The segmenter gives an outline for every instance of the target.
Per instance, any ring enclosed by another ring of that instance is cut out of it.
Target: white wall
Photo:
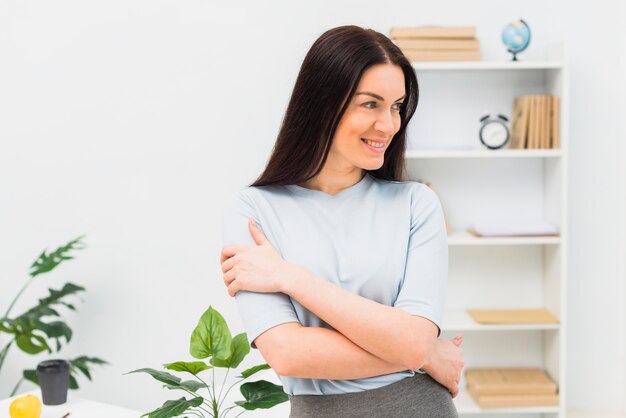
[[[622,23],[626,13],[626,7],[623,2],[616,3],[614,7],[607,2],[600,2],[597,8],[572,4],[569,11],[570,22],[575,22],[584,27],[582,31],[574,25],[565,25],[566,39],[571,39],[570,106],[570,189],[569,296],[568,303],[569,339],[568,368],[569,404],[583,410],[626,411],[626,293],[624,259],[626,252],[625,222],[626,170],[624,166],[626,162],[626,129],[623,123],[623,113],[626,108],[626,84],[624,77],[626,66],[626,48],[620,44],[626,37],[626,29]]]
[[[74,260],[34,285],[15,310],[24,309],[49,286],[58,287],[68,279],[87,288],[77,314],[67,314],[76,336],[62,356],[86,354],[107,358],[113,365],[95,370],[93,383],[83,382],[79,396],[148,411],[170,396],[147,376],[121,374],[139,367],[158,367],[165,362],[188,359],[188,340],[199,316],[211,304],[222,312],[236,332],[243,331],[233,302],[223,288],[218,260],[222,201],[259,174],[273,145],[299,66],[309,46],[325,29],[342,24],[359,24],[386,33],[391,26],[430,24],[476,24],[485,59],[507,59],[499,38],[502,25],[523,16],[533,29],[533,42],[523,59],[540,58],[547,43],[564,40],[570,45],[571,83],[570,219],[568,405],[583,410],[625,411],[626,367],[624,264],[618,258],[624,254],[625,134],[618,111],[623,111],[625,87],[620,77],[626,69],[619,31],[625,11],[607,2],[578,4],[532,0],[520,3],[493,1],[394,2],[393,7],[378,1],[312,2],[230,2],[113,0],[109,2],[4,0],[0,6],[0,307],[7,305],[27,277],[28,266],[43,247],[53,248],[85,232],[89,246]],[[9,392],[22,369],[48,356],[28,357],[13,350],[0,376],[0,397]],[[257,352],[246,364],[262,361]]]

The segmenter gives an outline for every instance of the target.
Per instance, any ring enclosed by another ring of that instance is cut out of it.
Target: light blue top
[[[238,192],[225,212],[223,219],[223,244],[255,245],[247,225],[247,217],[252,217],[281,256],[287,261],[301,266],[319,277],[361,296],[431,320],[441,329],[448,270],[448,249],[444,218],[439,200],[433,190],[421,183],[381,180],[367,174],[360,181],[335,195],[294,185],[247,187]],[[235,299],[249,340],[255,349],[254,339],[266,330],[283,323],[298,322],[304,326],[333,328],[286,294],[239,291]],[[280,376],[285,392],[290,395],[317,394],[339,394],[379,388],[414,375],[415,371],[406,371],[362,379],[344,380],[308,379]]]

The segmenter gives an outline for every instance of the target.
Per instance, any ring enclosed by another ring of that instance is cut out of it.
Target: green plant
[[[201,360],[210,357],[209,365],[202,361],[186,362],[180,361],[163,365],[165,369],[192,374],[195,379],[184,381],[180,378],[169,373],[149,368],[138,369],[125,374],[140,372],[148,373],[155,379],[165,384],[164,388],[182,390],[193,397],[189,399],[183,397],[165,402],[161,407],[142,415],[151,418],[163,418],[176,417],[185,414],[203,417],[223,418],[236,407],[244,408],[237,416],[247,411],[261,408],[266,410],[289,399],[283,391],[283,387],[264,380],[243,383],[239,389],[245,400],[235,402],[234,406],[221,410],[224,401],[233,387],[261,370],[271,369],[268,364],[262,364],[246,369],[230,387],[222,394],[230,369],[236,369],[250,351],[250,346],[245,332],[232,337],[229,329],[222,315],[210,306],[201,317],[191,336],[190,353],[194,358]],[[225,368],[226,372],[217,397],[215,391],[215,368]],[[198,375],[207,370],[211,370],[212,378],[210,385]],[[197,393],[201,389],[207,389],[209,397],[208,401]]]
[[[74,259],[69,253],[86,247],[81,236],[50,253],[43,251],[31,266],[30,277],[15,297],[4,314],[0,319],[0,334],[5,333],[11,336],[9,341],[0,351],[0,372],[10,349],[14,343],[23,352],[33,355],[46,351],[52,353],[51,342],[55,340],[56,352],[60,351],[62,347],[61,340],[65,338],[65,343],[69,343],[72,337],[72,330],[62,319],[57,308],[62,307],[75,311],[76,307],[65,299],[86,289],[71,283],[67,283],[59,290],[49,288],[49,296],[38,300],[38,304],[15,318],[9,318],[10,313],[16,302],[37,276],[51,271],[65,261]],[[91,380],[89,364],[107,364],[104,360],[93,357],[82,356],[69,361],[70,365],[70,389],[78,389],[78,384],[76,378],[79,371]],[[14,395],[22,382],[26,379],[38,385],[36,369],[26,369],[9,396]],[[44,321],[44,318],[59,318],[53,321]]]

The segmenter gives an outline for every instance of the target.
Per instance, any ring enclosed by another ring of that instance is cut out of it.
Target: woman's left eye
[[[364,103],[363,106],[368,107],[366,108],[372,109],[376,107],[376,103],[374,102],[366,102],[368,103]],[[394,106],[395,106],[394,110],[398,110],[399,111],[402,109],[403,103],[395,103]],[[372,105],[372,107],[368,106],[371,105]]]

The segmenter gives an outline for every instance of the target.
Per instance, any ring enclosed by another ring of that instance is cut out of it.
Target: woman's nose
[[[382,109],[378,113],[374,128],[379,131],[389,134],[393,133],[394,127],[393,114],[392,116],[391,110]]]

